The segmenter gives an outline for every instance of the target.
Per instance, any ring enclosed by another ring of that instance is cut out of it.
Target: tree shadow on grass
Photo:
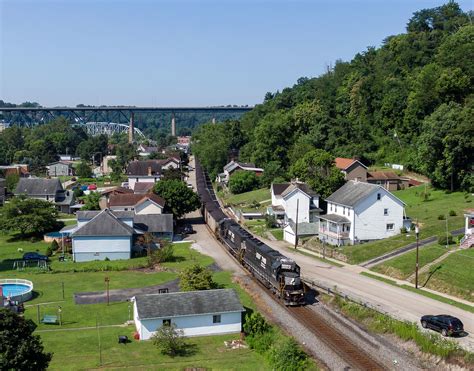
[[[427,284],[433,275],[442,268],[442,265],[440,265],[438,266],[432,270],[430,272],[426,280],[422,286],[424,288]]]

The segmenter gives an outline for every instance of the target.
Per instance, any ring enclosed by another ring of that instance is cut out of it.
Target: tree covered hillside
[[[240,122],[228,123],[226,127],[206,125],[196,130],[194,150],[211,173],[215,174],[227,160],[230,153],[238,151],[240,160],[254,162],[269,174],[289,176],[292,165],[312,149],[322,149],[336,156],[350,157],[357,156],[368,164],[389,162],[400,163],[431,178],[435,186],[448,189],[472,189],[474,185],[473,173],[474,91],[474,28],[471,14],[464,13],[456,3],[451,2],[437,8],[417,11],[407,23],[407,33],[387,37],[380,48],[371,47],[355,56],[351,62],[338,61],[327,72],[316,78],[300,78],[293,87],[266,94],[264,102],[243,117]],[[205,157],[207,153],[214,153],[214,160],[207,162]]]

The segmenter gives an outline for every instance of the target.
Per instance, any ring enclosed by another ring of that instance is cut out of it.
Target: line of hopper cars
[[[283,255],[256,238],[243,228],[235,221],[229,218],[222,210],[219,204],[208,176],[196,158],[195,169],[198,193],[202,202],[201,211],[205,221],[220,241],[222,241],[236,259],[273,293],[283,300],[284,304],[288,306],[305,305],[305,300],[304,286],[300,278],[300,268],[295,261]]]

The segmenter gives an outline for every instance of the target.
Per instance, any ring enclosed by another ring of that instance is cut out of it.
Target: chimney
[[[152,176],[152,170],[151,166],[148,166],[148,176]]]

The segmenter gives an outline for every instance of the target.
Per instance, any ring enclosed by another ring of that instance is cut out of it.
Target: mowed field
[[[445,235],[446,231],[446,220],[439,220],[438,216],[443,215],[447,218],[449,231],[464,227],[464,219],[463,214],[465,209],[474,207],[472,203],[472,195],[460,192],[447,192],[433,189],[428,186],[428,191],[431,195],[427,201],[423,201],[421,195],[425,189],[424,185],[403,190],[392,192],[399,198],[406,203],[406,215],[411,218],[413,222],[418,221],[420,228],[420,240],[428,237]],[[356,265],[399,248],[416,241],[415,235],[412,231],[406,234],[400,234],[391,238],[364,244],[344,247],[338,250],[340,252],[346,255],[348,262]],[[456,216],[448,216],[451,210],[455,212]]]
[[[45,252],[48,245],[41,242],[21,241],[9,242],[11,236],[1,235],[0,240],[0,278],[19,278],[31,280],[34,286],[34,298],[26,303],[25,317],[34,321],[38,326],[35,333],[40,335],[46,350],[54,353],[50,368],[60,370],[76,370],[103,367],[109,368],[170,369],[196,368],[248,370],[261,369],[270,369],[264,359],[257,353],[249,349],[229,350],[224,347],[224,340],[239,339],[239,334],[193,338],[189,339],[192,351],[188,356],[171,358],[160,354],[152,342],[145,341],[141,342],[133,341],[126,345],[118,344],[118,335],[126,335],[133,340],[134,326],[125,324],[133,316],[132,309],[128,302],[120,302],[80,305],[74,303],[74,294],[80,292],[105,291],[105,277],[110,278],[110,289],[134,288],[162,284],[177,278],[180,272],[184,267],[197,263],[207,266],[213,263],[212,259],[190,248],[190,243],[175,244],[175,260],[162,265],[159,271],[144,270],[140,268],[146,264],[144,258],[113,262],[62,263],[53,258],[51,271],[45,272],[32,267],[22,271],[12,270],[12,262],[16,259],[20,259],[23,252],[34,251]],[[244,306],[254,310],[254,302],[238,285],[232,282],[230,272],[216,272],[213,278],[224,288],[234,288],[238,293]],[[56,315],[61,307],[62,326],[40,324],[37,320],[45,315]]]

